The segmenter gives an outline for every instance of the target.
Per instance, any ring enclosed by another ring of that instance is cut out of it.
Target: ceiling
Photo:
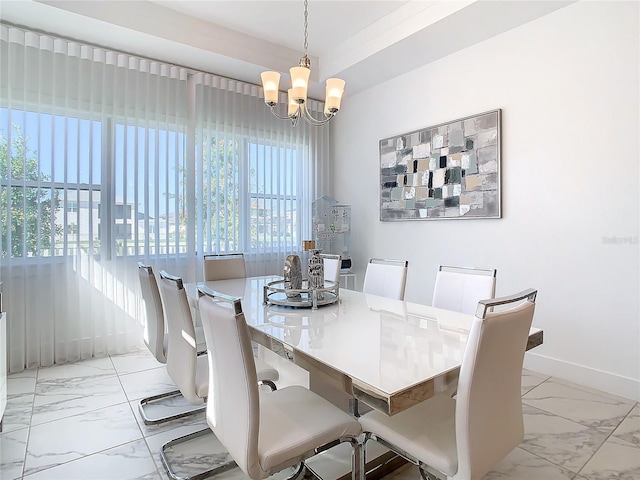
[[[138,0],[134,1],[112,0],[0,0],[0,20],[91,43],[258,84],[260,72],[268,69],[287,73],[289,68],[297,64],[303,50],[303,0],[208,0]],[[351,1],[309,0],[309,26],[308,52],[312,62],[311,97],[324,98],[323,80],[336,75],[347,81],[345,96],[351,95],[540,17],[576,1],[519,0],[509,1],[467,0],[375,1],[363,0]],[[284,89],[288,79],[283,79],[280,87]]]
[[[179,0],[151,0],[156,4],[193,17],[202,19],[213,24],[222,25],[241,33],[295,50],[302,50],[304,35],[304,6],[302,0],[256,0],[252,1],[224,0],[207,1]],[[331,51],[351,37],[402,6],[407,1],[359,1],[311,0],[308,8],[309,40],[308,51],[310,55],[318,57]]]

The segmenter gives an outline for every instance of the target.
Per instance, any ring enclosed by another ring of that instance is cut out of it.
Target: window
[[[328,129],[315,129],[276,120],[265,107],[260,88],[252,85],[40,33],[2,24],[0,28],[0,221],[0,279],[7,275],[13,323],[27,326],[9,346],[10,370],[130,350],[140,342],[139,327],[145,321],[133,256],[182,276],[188,281],[197,281],[202,253],[245,251],[249,275],[260,275],[281,271],[286,255],[299,251],[301,238],[311,238],[311,201],[327,192],[329,139]],[[38,291],[39,302],[30,302],[24,291]],[[323,105],[309,99],[308,107],[321,114]]]
[[[184,158],[186,143],[185,135],[176,129],[172,129],[157,122],[148,122],[146,126],[122,123],[118,122],[115,127],[114,140],[114,164],[113,181],[115,189],[115,197],[113,205],[113,222],[116,226],[115,238],[123,241],[123,250],[129,255],[161,255],[187,252],[186,231],[186,168]],[[127,228],[118,226],[124,223],[129,224]]]
[[[200,210],[201,214],[197,213],[199,220],[198,228],[200,251],[204,253],[229,252],[243,251],[243,243],[241,239],[242,221],[243,215],[241,209],[240,200],[244,192],[243,184],[247,183],[240,181],[241,175],[241,158],[244,154],[241,150],[241,143],[233,139],[228,139],[214,134],[210,136],[204,136],[201,141],[197,142],[197,151],[200,155],[200,167],[196,170],[203,172],[198,182],[196,197],[198,203],[195,208]]]
[[[186,253],[186,208],[184,202],[184,135],[172,131],[118,124],[113,131],[103,128],[103,123],[84,119],[1,108],[0,113],[0,198],[3,213],[0,239],[3,257],[49,257],[75,255],[79,250],[106,255],[138,255],[162,253]],[[103,145],[109,145],[108,152],[113,152],[113,161],[104,161]]]
[[[274,146],[245,139],[241,141],[217,140],[209,142],[205,140],[201,144],[204,176],[200,185],[201,193],[196,196],[202,200],[203,218],[199,229],[203,253],[240,251],[259,254],[285,250],[295,251],[300,242],[300,228],[297,213],[300,209],[301,198],[297,196],[299,177],[298,156],[297,149]]]
[[[94,234],[99,221],[95,208],[100,201],[102,123],[79,118],[69,118],[50,114],[0,108],[0,209],[2,213],[0,239],[3,257],[52,257],[69,255],[80,249],[88,249],[92,242],[99,246],[99,239]]]
[[[301,198],[298,197],[298,152],[294,149],[249,142],[248,146],[249,160],[249,228],[248,251],[273,250],[285,245],[290,247],[300,244],[300,227],[298,222],[297,213],[300,209]]]

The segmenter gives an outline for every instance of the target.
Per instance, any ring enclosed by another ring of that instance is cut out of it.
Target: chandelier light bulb
[[[292,85],[292,98],[298,103],[305,103],[307,99],[307,92],[310,73],[310,69],[302,66],[292,67],[290,70]]]
[[[272,71],[266,71],[261,74],[261,77],[263,85],[265,101],[268,105],[277,105],[278,101],[280,73]]]
[[[331,78],[326,81],[325,112],[335,113],[340,110],[341,99],[344,91],[345,81],[341,79],[337,78]]]

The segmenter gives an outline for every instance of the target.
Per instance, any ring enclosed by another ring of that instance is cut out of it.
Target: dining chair
[[[374,410],[359,418],[364,434],[362,446],[371,439],[383,444],[419,467],[423,480],[431,478],[426,470],[434,469],[450,480],[479,480],[499,461],[520,444],[524,436],[521,393],[521,378],[523,361],[535,308],[536,290],[530,289],[511,296],[480,301],[469,334],[461,365],[456,399],[442,393],[393,416],[388,416]]]
[[[289,386],[259,397],[250,335],[239,299],[221,295],[201,285],[199,302],[208,350],[210,382],[206,415],[208,424],[242,471],[253,480],[261,480],[286,468],[298,465],[295,478],[301,473],[306,459],[342,442],[350,442],[352,446],[352,480],[360,480],[359,470],[360,466],[358,439],[361,429],[357,420],[306,388],[299,386]]]
[[[377,295],[400,300],[404,300],[408,262],[409,261],[403,260],[371,258],[367,266],[364,279],[363,290],[364,293]]]
[[[244,253],[230,253],[228,254],[210,254],[204,255],[204,281],[230,280],[246,278],[246,266]],[[264,361],[257,359],[259,372],[266,372],[269,368],[272,375],[268,377],[264,376],[263,380],[277,381],[280,375],[277,370],[267,365]],[[195,308],[198,315],[197,323],[200,323],[199,310]],[[254,350],[261,348],[254,344]]]
[[[497,269],[487,269],[481,268],[440,265],[437,272],[433,295],[432,306],[439,308],[456,311],[464,313],[473,314],[480,300],[491,299],[495,296],[496,277]]]
[[[245,258],[243,253],[230,253],[228,254],[208,254],[203,256],[204,262],[204,281],[210,281],[242,278],[246,277],[246,271]]]
[[[167,357],[167,370],[171,379],[175,382],[185,399],[193,405],[203,405],[206,401],[209,384],[209,368],[207,355],[197,355],[195,340],[195,329],[186,292],[181,278],[170,274],[163,270],[160,274],[160,292],[167,320],[169,339]],[[193,477],[179,477],[173,470],[166,453],[169,448],[206,434],[211,431],[207,428],[169,441],[162,445],[160,454],[162,462],[169,475],[176,480],[185,480]],[[273,381],[278,378],[278,372],[274,369],[263,363],[256,367],[262,369],[256,372],[256,379],[260,379],[275,389]],[[197,474],[194,478],[203,478],[235,467],[235,465],[224,464]]]
[[[339,284],[340,277],[341,261],[341,256],[336,254],[319,254],[323,261],[324,273],[324,280],[328,280]]]
[[[158,286],[152,267],[138,261],[138,273],[142,295],[146,311],[146,325],[144,337],[144,343],[157,361],[163,364],[167,364],[167,350],[169,337],[165,327],[164,311]],[[138,403],[138,408],[144,423],[150,425],[162,423],[203,411],[205,407],[188,409],[177,413],[160,417],[152,417],[147,414],[147,406],[168,398],[182,396],[181,391],[177,389],[164,393],[143,398]],[[201,327],[197,327],[194,332],[199,351],[204,349],[204,335]]]

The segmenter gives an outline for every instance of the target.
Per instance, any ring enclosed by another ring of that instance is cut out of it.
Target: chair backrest
[[[165,325],[163,307],[157,282],[151,266],[146,265],[142,262],[138,262],[138,272],[141,290],[146,312],[146,325],[144,338],[144,342],[149,350],[160,363],[166,363]]]
[[[495,297],[496,270],[468,267],[445,266],[441,265],[438,270],[435,282],[432,305],[436,307],[470,314],[474,313],[480,300],[491,299]]]
[[[530,289],[512,296],[479,302],[463,358],[459,378],[456,403],[456,439],[458,455],[458,471],[455,478],[480,478],[522,441],[524,434],[521,393],[521,379],[523,360],[535,307],[536,290]],[[516,305],[506,310],[492,311],[494,306]]]
[[[196,395],[197,349],[195,331],[187,296],[181,278],[169,274],[165,271],[160,271],[160,291],[165,314],[165,321],[168,327],[169,339],[167,357],[167,372],[185,398],[191,403],[196,404],[202,403],[202,399]]]
[[[405,260],[394,260],[371,258],[367,266],[364,279],[363,290],[364,293],[377,295],[395,299],[404,300],[408,262]]]
[[[324,273],[324,280],[332,281],[338,283],[339,281],[341,266],[341,256],[332,254],[319,254],[323,261]]]
[[[224,296],[213,298],[209,295],[214,293],[210,291],[199,298],[199,306],[208,353],[209,367],[209,391],[206,412],[207,422],[217,438],[222,443],[241,469],[252,478],[259,478],[263,476],[258,461],[258,444],[260,409],[257,377],[250,336],[239,300]]]
[[[216,254],[204,255],[204,281],[210,281],[232,279],[246,277],[246,270],[244,253],[234,253],[232,254]]]

